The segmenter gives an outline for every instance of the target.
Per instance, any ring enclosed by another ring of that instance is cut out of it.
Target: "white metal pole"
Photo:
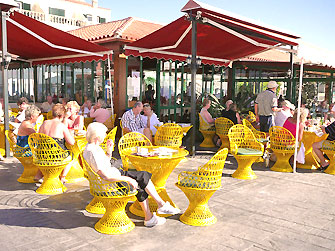
[[[110,92],[110,98],[111,106],[112,116],[114,113],[113,98],[113,92],[112,94],[113,87],[112,89],[111,74],[110,58],[110,55],[112,54],[108,54],[108,75],[110,83],[110,88],[109,86]]]
[[[295,144],[294,162],[293,169],[294,174],[296,171],[296,163],[298,147],[299,142],[298,141],[298,133],[300,121],[300,110],[301,104],[302,88],[303,72],[303,68],[304,60],[302,57],[301,61],[300,66],[299,87],[298,100],[298,107],[297,122],[296,127]]]

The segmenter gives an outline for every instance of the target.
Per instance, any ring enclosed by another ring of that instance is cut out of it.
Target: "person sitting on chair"
[[[107,127],[101,123],[93,122],[88,126],[87,131],[86,138],[88,142],[83,153],[83,157],[90,166],[102,179],[113,182],[128,182],[132,187],[138,191],[136,196],[145,215],[144,225],[148,227],[152,227],[156,225],[161,225],[165,223],[166,219],[158,216],[150,211],[148,199],[149,194],[156,202],[158,206],[157,214],[176,214],[181,213],[179,209],[175,208],[168,202],[163,201],[161,197],[158,194],[151,180],[151,173],[144,171],[124,171],[123,169],[119,169],[111,165],[110,161],[113,149],[113,140],[107,140],[107,149],[106,154],[100,145],[106,137]]]
[[[134,105],[133,108],[123,114],[121,121],[122,123],[123,129],[126,133],[133,132],[138,132],[144,135],[152,142],[152,134],[150,128],[147,128],[140,115],[140,114],[143,110],[143,106],[142,102],[137,101]]]
[[[145,125],[147,125],[147,128],[151,128],[149,129],[151,130],[153,135],[155,135],[157,130],[155,127],[156,126],[160,124],[160,122],[158,119],[157,115],[153,112],[149,103],[145,103],[143,106],[143,111],[144,115],[141,115],[141,117]]]

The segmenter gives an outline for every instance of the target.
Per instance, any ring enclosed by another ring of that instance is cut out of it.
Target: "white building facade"
[[[19,12],[61,30],[67,31],[79,28],[84,26],[108,22],[112,21],[111,20],[111,10],[106,8],[98,7],[98,0],[94,0],[87,2],[84,0],[23,0],[21,1],[16,1],[20,4]]]

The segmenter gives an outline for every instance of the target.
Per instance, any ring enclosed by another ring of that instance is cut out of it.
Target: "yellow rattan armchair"
[[[177,124],[173,123],[166,123],[158,128],[154,138],[155,142],[155,145],[160,146],[168,146],[179,147],[182,145],[183,131],[182,127]]]
[[[247,126],[253,133],[255,137],[259,142],[264,143],[262,142],[267,142],[267,137],[265,132],[263,132],[256,130],[250,122],[251,121],[249,121],[245,119],[244,118],[242,122],[243,124],[243,125]]]
[[[72,161],[72,157],[69,151],[63,150],[54,139],[44,134],[38,133],[32,133],[28,139],[29,146],[32,152],[33,162],[41,171],[44,176],[43,182],[36,192],[42,194],[58,194],[62,193],[66,191],[66,187],[60,181],[59,177],[63,169]]]
[[[227,148],[229,149],[230,147],[229,139],[228,134],[229,129],[235,124],[229,119],[222,117],[218,118],[215,121],[216,134],[220,137],[221,141],[221,145],[220,149]]]
[[[238,167],[236,171],[231,176],[238,179],[253,179],[257,178],[251,167],[254,162],[260,157],[263,156],[264,146],[260,143],[259,143],[250,129],[244,125],[238,124],[231,127],[228,133],[230,144],[230,151],[238,162]]]
[[[34,129],[37,133],[38,132],[40,128],[44,121],[44,116],[41,114],[38,118],[35,124]]]
[[[120,120],[120,127],[122,131],[122,136],[127,134],[127,133],[124,128],[122,124],[122,120]]]
[[[135,200],[134,196],[138,193],[136,190],[132,191],[131,186],[126,182],[112,182],[103,180],[99,175],[94,172],[83,158],[83,164],[88,176],[88,178],[90,185],[90,193],[94,196],[94,200],[90,204],[95,200],[96,202],[100,204],[102,212],[105,211],[103,216],[95,225],[95,229],[99,232],[106,234],[121,234],[129,232],[134,229],[135,225],[129,218],[125,212],[125,207],[129,200]],[[99,205],[95,205],[96,207]]]
[[[114,128],[115,118],[116,120],[116,114],[112,114],[109,118],[108,120],[103,123],[108,129],[108,131],[109,131]]]
[[[272,171],[283,172],[293,172],[293,170],[289,162],[290,157],[294,154],[295,150],[295,138],[291,133],[290,131],[285,128],[278,126],[274,126],[269,129],[270,140],[270,148],[273,152],[277,158],[277,160],[273,166],[271,168]]]
[[[37,166],[33,164],[33,160],[30,148],[28,147],[21,147],[15,144],[16,141],[15,136],[11,131],[6,130],[5,133],[8,140],[10,144],[10,147],[13,153],[13,156],[19,160],[23,167],[23,172],[19,178],[17,180],[18,182],[25,183],[35,183],[34,178],[38,170]]]
[[[222,172],[228,152],[228,149],[222,149],[213,156],[205,165],[200,167],[197,171],[192,172],[186,171],[181,172],[178,177],[178,181],[175,185],[185,193],[189,201],[189,205],[186,211],[180,216],[180,220],[185,224],[197,226],[205,226],[214,224],[217,220],[208,207],[208,202],[214,192],[221,188],[221,182]]]
[[[252,123],[256,121],[256,117],[254,113],[251,111],[249,111],[249,115],[247,116],[247,120]]]
[[[134,148],[138,146],[152,146],[151,141],[145,136],[144,135],[137,132],[131,132],[122,136],[120,140],[119,139],[118,148],[119,152],[122,162],[124,171],[129,169],[129,163],[130,165],[128,158],[123,154],[123,150],[129,148]]]
[[[330,160],[329,165],[329,167],[323,172],[330,174],[335,175],[335,160],[334,156],[335,152],[335,141],[331,141],[325,140],[323,143],[321,151],[322,150],[328,156]]]
[[[104,140],[102,144],[100,145],[106,152],[106,148],[107,140],[111,139],[114,143],[114,145],[115,147],[115,138],[117,131],[117,127],[114,127],[107,135]],[[114,151],[114,147],[113,148]]]
[[[52,111],[51,109],[49,112],[48,111],[46,116],[48,121],[49,120],[53,119]]]
[[[199,130],[203,136],[204,139],[203,142],[198,146],[206,148],[211,148],[215,147],[214,143],[213,142],[213,138],[215,134],[215,128],[213,127],[209,127],[209,125],[208,125],[200,114],[199,112]]]

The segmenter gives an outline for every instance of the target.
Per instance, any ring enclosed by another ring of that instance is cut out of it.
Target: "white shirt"
[[[44,102],[43,104],[42,102],[41,108],[45,113],[50,111],[50,109],[51,111],[54,105],[53,103],[49,104],[48,102]]]
[[[282,127],[288,117],[292,117],[292,115],[290,111],[290,110],[282,110],[278,112],[277,112],[274,119],[275,121],[275,126],[280,126]]]
[[[154,113],[153,113],[150,118],[150,130],[152,131],[153,135],[155,135],[157,130],[154,126],[155,126],[159,125],[160,121],[158,119],[157,115]],[[147,125],[148,117],[144,115],[141,115],[142,121],[143,121],[145,125]]]
[[[21,113],[16,117],[17,121],[18,119],[21,124],[25,119],[25,110],[21,112]]]
[[[111,165],[110,160],[101,147],[94,144],[87,144],[83,153],[83,156],[87,163],[89,164],[93,171],[97,173],[99,170],[103,172],[106,176],[110,177],[114,177],[116,178],[121,176],[121,174],[119,170]]]

